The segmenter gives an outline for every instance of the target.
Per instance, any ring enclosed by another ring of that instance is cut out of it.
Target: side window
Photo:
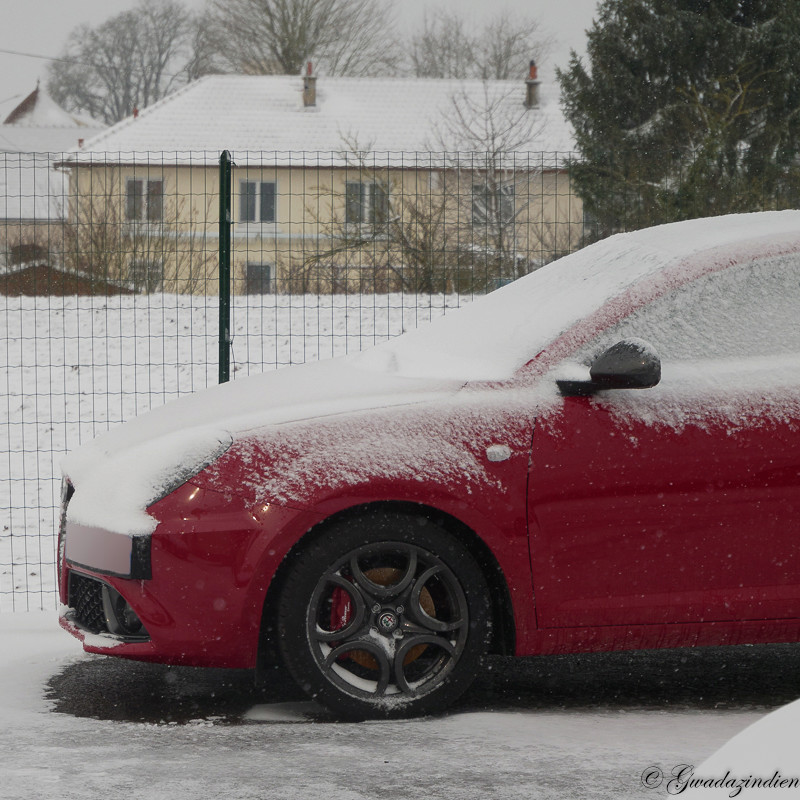
[[[239,211],[239,222],[255,222],[256,218],[256,189],[257,185],[255,181],[240,181]]]
[[[800,352],[800,257],[794,254],[744,264],[706,275],[664,295],[638,310],[601,335],[584,355],[585,362],[621,338],[634,337],[644,339],[654,346],[663,360],[694,361],[708,359],[751,358]]]
[[[140,179],[128,179],[126,182],[126,220],[140,220],[142,217],[142,212],[144,205],[143,199],[144,187],[144,182]]]
[[[245,290],[247,294],[265,294],[274,292],[274,287],[273,264],[248,262],[246,265],[245,282]]]
[[[259,220],[262,222],[272,223],[276,221],[276,184],[273,182],[261,182],[260,187],[260,197]]]
[[[472,185],[472,221],[474,225],[483,226],[494,226],[500,224],[507,224],[513,222],[516,215],[515,204],[515,187],[513,183],[499,183],[494,185],[484,183]]]
[[[163,182],[160,180],[147,180],[147,187],[146,213],[148,222],[161,222],[163,215]]]

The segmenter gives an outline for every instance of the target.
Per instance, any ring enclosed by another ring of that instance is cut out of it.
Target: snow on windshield
[[[637,337],[646,340],[664,361],[767,356],[800,352],[800,253],[790,253],[781,256],[740,264],[722,271],[703,275],[696,280],[666,293],[653,302],[638,309],[598,337],[581,357],[588,365],[594,356],[623,338]]]
[[[616,235],[559,260],[463,308],[403,336],[380,345],[353,358],[358,366],[400,375],[417,376],[457,377],[466,380],[505,380],[577,322],[584,320],[613,298],[618,297],[644,279],[691,261],[695,270],[699,258],[737,260],[737,246],[747,251],[785,246],[800,235],[800,211],[783,211],[729,216],[673,223],[632,233]]]
[[[800,325],[800,252],[791,252],[744,263],[709,273],[669,291],[642,306],[588,342],[554,370],[554,376],[586,380],[589,366],[599,354],[620,340],[637,337],[647,342],[662,360],[661,384],[644,392],[621,391],[600,393],[595,400],[620,422],[667,426],[679,431],[689,425],[701,427],[721,426],[730,433],[739,428],[800,419]]]

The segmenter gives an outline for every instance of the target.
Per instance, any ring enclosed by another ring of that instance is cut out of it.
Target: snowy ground
[[[246,673],[167,668],[81,654],[77,643],[57,627],[53,613],[21,613],[0,615],[0,798],[11,800],[125,797],[149,799],[212,798],[358,798],[490,800],[667,797],[666,787],[644,788],[640,776],[651,765],[668,772],[677,764],[696,765],[799,688],[800,648],[789,646],[683,651],[661,654],[614,654],[540,660],[499,660],[454,713],[440,718],[355,724],[333,723],[313,705],[298,701],[281,686],[255,695]],[[727,768],[745,770],[752,742],[747,738]],[[800,716],[783,714],[781,740],[797,741],[788,735]],[[703,790],[699,797],[728,797],[728,790]],[[777,800],[799,794],[775,789],[767,795]],[[795,762],[781,765],[784,776],[799,772]],[[743,799],[759,795],[743,790]]]
[[[57,487],[55,465],[64,451],[97,432],[151,406],[216,381],[216,306],[206,299],[154,296],[104,299],[7,299],[0,320],[0,382],[0,428],[7,430],[8,456],[0,460],[0,612],[0,633],[0,800],[128,797],[147,800],[194,798],[361,798],[479,800],[667,797],[670,772],[687,764],[712,777],[800,773],[797,739],[800,710],[792,703],[800,694],[800,645],[588,655],[519,660],[496,659],[451,714],[431,719],[361,724],[335,723],[277,675],[264,692],[255,692],[248,673],[168,668],[82,654],[77,642],[56,626],[52,567]],[[460,302],[460,298],[391,298],[270,298],[265,306],[242,301],[234,308],[235,375],[343,353],[397,333]],[[683,797],[800,797],[800,788],[740,789],[722,786],[687,789]]]
[[[218,298],[181,295],[138,295],[109,297],[0,297],[0,436],[6,436],[7,450],[0,459],[0,611],[54,608],[55,598],[53,569],[60,476],[58,464],[65,453],[113,425],[184,394],[218,382]],[[232,378],[355,351],[406,331],[470,299],[457,296],[390,295],[310,296],[269,295],[234,298],[232,309]]]

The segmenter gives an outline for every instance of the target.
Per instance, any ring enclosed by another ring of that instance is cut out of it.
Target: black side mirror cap
[[[590,381],[558,380],[557,384],[562,396],[587,396],[602,390],[619,389],[649,388],[659,384],[661,376],[661,361],[653,347],[643,340],[631,338],[616,343],[595,359],[590,368]]]

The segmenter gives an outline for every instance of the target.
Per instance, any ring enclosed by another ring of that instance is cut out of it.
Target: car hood
[[[235,441],[284,424],[371,409],[420,403],[453,395],[463,387],[463,380],[405,377],[359,367],[350,356],[291,367],[210,388],[160,407],[107,432],[68,455],[62,462],[62,471],[76,489],[68,511],[68,521],[130,535],[146,534],[153,531],[157,522],[146,512],[147,507],[219,457]]]

